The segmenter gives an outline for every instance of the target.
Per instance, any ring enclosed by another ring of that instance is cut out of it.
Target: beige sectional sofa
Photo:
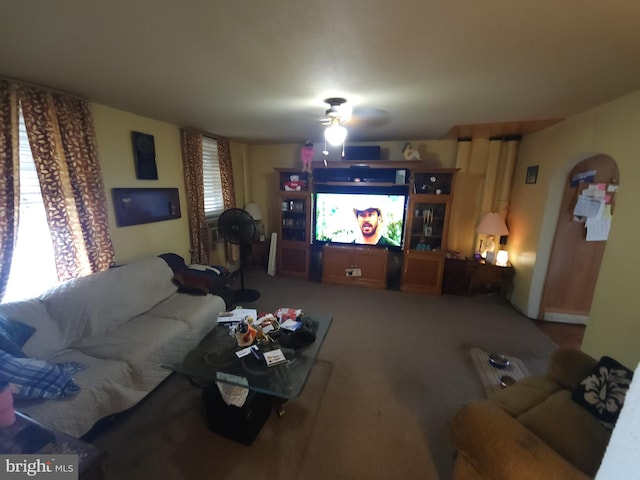
[[[612,430],[572,399],[572,393],[593,370],[599,362],[580,350],[560,348],[552,355],[546,375],[528,377],[493,395],[488,400],[469,402],[456,413],[451,426],[452,441],[456,450],[453,479],[458,480],[535,480],[586,480],[595,477],[609,440]]]
[[[22,347],[25,356],[54,363],[78,362],[87,366],[73,375],[73,380],[80,389],[77,393],[53,399],[15,399],[16,409],[49,426],[76,437],[82,436],[101,418],[129,409],[146,396],[171,373],[160,365],[179,361],[215,325],[217,314],[227,308],[223,299],[214,295],[191,295],[179,293],[173,281],[174,272],[161,257],[148,257],[132,263],[61,284],[37,298],[0,305],[0,315],[14,319],[35,328],[35,332]]]

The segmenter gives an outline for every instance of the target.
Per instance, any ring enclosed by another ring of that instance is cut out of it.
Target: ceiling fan
[[[331,97],[324,100],[329,106],[324,115],[320,120],[321,125],[326,126],[324,133],[326,141],[333,146],[338,146],[343,145],[347,135],[346,125],[360,129],[376,128],[390,122],[390,114],[386,111],[375,108],[355,107],[344,98],[340,97]]]
[[[331,145],[336,146],[343,145],[347,135],[347,130],[342,124],[351,119],[351,109],[345,106],[346,99],[339,97],[332,97],[325,100],[325,103],[329,104],[329,109],[326,110],[325,115],[321,120],[322,124],[327,126],[324,132],[325,139]]]

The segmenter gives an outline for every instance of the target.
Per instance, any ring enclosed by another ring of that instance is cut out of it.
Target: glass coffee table
[[[268,333],[272,340],[265,343],[254,343],[259,347],[258,358],[251,354],[238,359],[236,352],[244,348],[237,345],[235,336],[231,335],[227,325],[218,325],[191,351],[187,354],[183,361],[173,365],[163,365],[163,367],[188,376],[195,385],[204,386],[216,382],[242,387],[271,396],[279,400],[278,413],[283,414],[282,406],[285,402],[298,396],[301,392],[309,376],[332,322],[332,316],[319,314],[302,317],[302,327],[315,333],[315,341],[309,345],[299,349],[287,348],[278,343],[283,336],[291,334],[282,329],[276,333]],[[286,362],[268,367],[261,353],[279,348],[286,358]]]

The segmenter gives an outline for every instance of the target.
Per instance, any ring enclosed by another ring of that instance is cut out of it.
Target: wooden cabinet
[[[412,171],[405,235],[402,282],[401,290],[409,292],[440,294],[441,290],[445,256],[447,248],[447,239],[455,176],[457,169],[428,170],[419,169]]]
[[[277,274],[309,279],[310,273],[314,193],[320,191],[358,193],[380,189],[387,193],[408,194],[407,211],[405,215],[404,240],[402,251],[402,272],[397,268],[391,268],[391,284],[400,286],[402,291],[440,295],[441,290],[456,169],[430,169],[418,162],[382,162],[372,165],[342,163],[313,169],[313,176],[300,170],[280,168],[275,169],[277,181]],[[385,249],[351,244],[329,244],[321,248],[322,255],[313,256],[322,261],[314,261],[314,272],[319,273],[321,263],[323,282],[384,288],[387,284],[389,252]]]
[[[326,245],[323,249],[323,270],[322,281],[327,283],[364,286],[376,288],[385,288],[387,283],[387,250],[375,247]]]
[[[277,246],[277,271],[279,275],[293,276],[307,278],[309,274],[309,249],[311,234],[311,209],[310,180],[308,172],[304,172],[292,169],[276,169],[276,174],[278,187],[277,202],[278,220],[277,231],[278,235]]]
[[[466,259],[459,259],[447,258],[445,264],[443,278],[442,293],[460,295],[497,293],[509,300],[513,287],[513,281],[515,274],[515,269],[510,265],[504,267],[479,261],[475,261]]]

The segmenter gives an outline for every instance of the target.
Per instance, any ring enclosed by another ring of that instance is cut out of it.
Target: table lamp
[[[476,229],[477,233],[487,235],[486,239],[480,244],[480,252],[482,257],[486,259],[486,262],[493,263],[495,258],[495,237],[498,236],[508,235],[509,232],[503,219],[498,213],[490,212],[484,216]]]

